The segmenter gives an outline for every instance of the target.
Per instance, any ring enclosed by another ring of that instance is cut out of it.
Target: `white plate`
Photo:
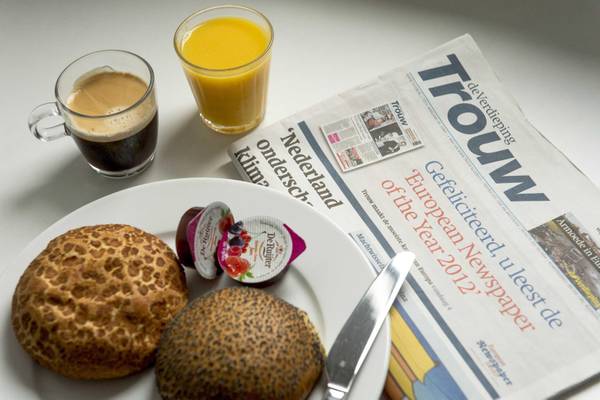
[[[10,322],[10,309],[12,294],[20,276],[29,263],[46,245],[51,238],[78,226],[103,223],[124,223],[133,225],[159,236],[174,248],[175,230],[180,217],[190,206],[203,206],[215,200],[223,201],[230,206],[236,219],[254,215],[274,215],[289,225],[307,242],[307,249],[294,263],[284,278],[268,290],[307,312],[319,331],[326,349],[330,348],[343,324],[375,275],[364,256],[348,236],[329,220],[311,208],[283,193],[238,181],[215,179],[194,178],[158,182],[140,186],[112,194],[80,208],[54,224],[31,242],[10,266],[0,272],[0,320],[2,324],[0,332],[0,399],[85,399],[160,399],[154,380],[153,368],[127,378],[97,382],[79,381],[65,378],[35,364],[21,348],[14,337]],[[378,399],[386,377],[390,347],[389,322],[386,321],[352,388],[350,400]],[[195,271],[186,268],[191,299],[209,290],[230,284],[231,280],[224,276],[214,281],[203,281]],[[325,384],[323,378],[308,398],[321,399]]]

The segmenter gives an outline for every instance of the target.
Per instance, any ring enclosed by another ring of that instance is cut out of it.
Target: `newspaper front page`
[[[396,251],[412,250],[418,259],[391,312],[393,346],[385,392],[391,399],[546,398],[600,373],[600,337],[600,247],[600,191],[529,124],[513,99],[502,87],[472,38],[466,34],[380,77],[240,139],[230,147],[230,156],[243,177],[254,183],[279,189],[330,216],[352,237],[378,271]]]

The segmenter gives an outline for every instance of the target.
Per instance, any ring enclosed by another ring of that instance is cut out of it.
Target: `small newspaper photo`
[[[536,227],[529,231],[543,250],[551,259],[556,266],[581,294],[594,310],[600,309],[600,249],[591,236],[573,214],[567,213]]]
[[[345,172],[391,157],[404,153],[422,146],[422,143],[415,130],[409,124],[398,100],[390,103],[381,105],[321,127],[323,133],[331,150],[335,155],[340,168]]]
[[[278,189],[331,218],[361,249],[376,273],[397,253],[408,249],[417,258],[389,314],[392,343],[384,398],[394,400],[541,399],[570,393],[582,384],[600,378],[600,190],[529,122],[514,99],[505,89],[472,37],[465,34],[373,79],[267,127],[262,127],[233,143],[228,152],[243,180]]]

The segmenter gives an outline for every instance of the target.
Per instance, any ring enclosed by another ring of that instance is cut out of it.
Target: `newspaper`
[[[373,80],[236,141],[229,150],[233,162],[245,180],[282,190],[328,215],[352,237],[378,271],[394,253],[406,248],[417,254],[417,262],[391,311],[393,347],[385,391],[389,398],[429,399],[498,398],[523,399],[545,398],[562,392],[600,373],[600,247],[600,191],[529,124],[511,96],[502,87],[472,38],[466,34]]]

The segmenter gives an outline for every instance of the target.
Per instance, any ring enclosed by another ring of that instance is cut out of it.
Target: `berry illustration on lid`
[[[223,235],[217,246],[217,259],[220,266],[228,276],[244,284],[261,287],[270,285],[280,279],[286,272],[290,263],[300,255],[306,248],[305,241],[286,225],[276,218],[263,216],[257,216],[244,219],[233,224]]]
[[[201,276],[207,279],[213,279],[224,272],[230,277],[246,285],[262,287],[270,285],[280,279],[285,273],[290,265],[306,248],[305,241],[288,226],[276,218],[265,216],[255,216],[235,222],[229,207],[221,202],[214,202],[205,207],[193,207],[187,210],[180,219],[176,236],[176,246],[178,257],[183,265],[196,269]]]

